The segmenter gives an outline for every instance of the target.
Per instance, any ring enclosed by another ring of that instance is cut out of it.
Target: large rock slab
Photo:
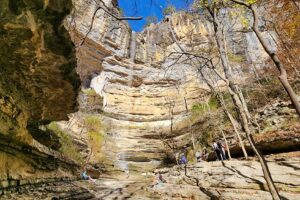
[[[197,199],[272,199],[265,181],[263,175],[259,162],[255,161],[228,161],[224,162],[219,161],[215,162],[204,162],[193,165],[174,167],[173,169],[165,170],[156,170],[162,172],[163,178],[166,179],[167,183],[160,187],[154,187],[154,191],[169,196],[183,196],[187,198],[193,197]],[[298,199],[300,194],[299,169],[299,157],[289,158],[270,161],[268,163],[269,168],[276,186],[278,189],[281,196],[286,199]]]

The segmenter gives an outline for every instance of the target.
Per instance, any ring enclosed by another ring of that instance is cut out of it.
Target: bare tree
[[[229,87],[229,92],[237,111],[238,112],[242,127],[245,132],[251,147],[255,153],[258,158],[261,165],[263,171],[264,177],[266,181],[273,199],[277,200],[281,199],[273,181],[271,174],[265,159],[264,158],[262,153],[258,149],[253,138],[251,129],[249,125],[250,124],[249,117],[247,111],[246,106],[241,99],[239,94],[240,90],[238,86],[235,81],[233,74],[232,69],[229,63],[225,45],[224,36],[222,25],[220,18],[225,17],[222,14],[221,9],[224,8],[223,2],[217,2],[205,4],[204,3],[204,7],[207,11],[209,13],[211,22],[212,22],[215,34],[215,38],[217,45],[219,54],[226,79],[227,84]]]
[[[86,39],[91,31],[92,30],[95,18],[98,11],[102,10],[106,13],[112,17],[117,20],[141,20],[144,18],[140,17],[127,17],[119,16],[115,14],[114,13],[109,7],[107,7],[105,3],[101,0],[98,1],[94,0],[97,5],[97,7],[94,12],[91,21],[91,25],[90,23],[89,29],[86,34],[82,40],[80,45],[83,45]]]
[[[280,60],[276,52],[272,50],[271,49],[268,44],[267,40],[263,37],[262,33],[259,29],[259,16],[257,8],[257,5],[254,3],[248,3],[244,1],[234,0],[230,0],[235,3],[243,6],[251,11],[253,18],[253,22],[252,27],[251,27],[265,51],[269,56],[275,65],[280,74],[278,78],[288,94],[291,100],[291,101],[295,108],[299,116],[300,116],[300,103],[297,95],[294,91],[288,80],[288,75],[286,70],[284,66]]]
[[[232,159],[231,156],[230,150],[228,144],[224,131],[221,129],[220,130],[222,134],[227,148],[228,156],[230,160]]]
[[[215,89],[215,84],[202,72],[203,67],[202,66],[199,70],[200,73],[202,77],[205,81],[207,85],[208,85],[212,92],[217,98],[220,104],[223,111],[228,118],[231,124],[238,139],[239,143],[241,147],[245,158],[248,159],[248,155],[242,138],[239,129],[239,125],[237,121],[232,115],[229,111],[227,107],[223,97],[220,90]],[[212,65],[212,62],[211,63]]]
[[[234,130],[235,134],[236,134],[244,155],[246,159],[248,159],[248,155],[240,133],[239,130],[240,129],[237,121],[232,115],[229,111],[226,105],[222,95],[220,91],[215,89],[215,85],[212,80],[208,78],[208,77],[203,71],[204,67],[209,68],[215,69],[213,71],[221,78],[224,80],[225,78],[223,77],[215,70],[216,66],[212,63],[212,58],[208,58],[204,56],[191,53],[187,52],[180,44],[176,37],[176,35],[172,27],[172,22],[170,17],[169,20],[169,28],[171,32],[173,40],[177,45],[181,51],[180,53],[177,53],[177,55],[180,55],[176,62],[172,64],[176,64],[178,60],[182,58],[182,54],[188,57],[189,58],[184,60],[190,60],[194,66],[198,65],[198,71],[205,82],[209,87],[211,91],[217,98],[221,106],[223,111],[230,121]],[[198,63],[197,65],[193,60],[194,59],[199,62]],[[225,82],[229,82],[227,81],[225,80]]]

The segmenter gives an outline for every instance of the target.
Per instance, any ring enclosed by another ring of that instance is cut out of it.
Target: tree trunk
[[[222,102],[221,105],[225,113],[228,117],[232,125],[237,136],[241,147],[244,155],[245,159],[248,159],[248,155],[246,150],[242,139],[240,134],[238,130],[238,126],[236,121],[228,110],[225,103],[223,99],[223,97],[220,98],[222,98]]]
[[[195,140],[194,134],[192,128],[192,123],[190,119],[189,121],[189,130],[191,134],[191,138],[193,149],[194,151],[196,149]]]
[[[299,116],[300,116],[300,103],[296,94],[290,84],[287,77],[288,77],[286,70],[276,54],[276,52],[272,52],[268,45],[267,41],[265,39],[261,33],[258,27],[258,16],[256,8],[257,7],[253,4],[248,7],[249,8],[250,8],[252,12],[254,20],[252,28],[265,51],[270,57],[274,63],[280,73],[279,78],[279,79],[289,96],[291,100],[291,101],[295,108]]]
[[[242,102],[239,96],[238,86],[235,84],[233,76],[232,71],[229,65],[228,60],[227,54],[225,50],[223,38],[220,26],[220,23],[217,17],[217,12],[219,12],[215,10],[210,12],[212,16],[215,34],[215,36],[221,61],[225,74],[225,76],[229,83],[229,91],[233,100],[235,106],[240,116],[241,123],[244,130],[249,141],[250,145],[258,158],[260,162],[263,171],[264,177],[266,181],[269,188],[271,194],[274,200],[280,200],[280,198],[277,190],[272,179],[271,175],[266,162],[262,155],[256,147],[255,143],[251,134],[251,132],[249,126],[249,121],[245,110]]]
[[[233,159],[231,157],[231,155],[228,143],[225,135],[223,131],[224,130],[221,130],[223,137],[224,138],[227,149],[228,153],[229,160]],[[225,155],[225,157],[226,157],[226,156]]]
[[[207,83],[213,94],[215,94],[221,106],[223,111],[230,121],[235,133],[237,136],[238,140],[243,152],[245,159],[248,159],[248,155],[246,150],[242,139],[240,133],[238,129],[239,129],[236,121],[228,110],[223,97],[220,93],[220,92],[215,90],[213,84],[206,78],[201,70],[200,69],[201,76],[205,79],[203,80]]]

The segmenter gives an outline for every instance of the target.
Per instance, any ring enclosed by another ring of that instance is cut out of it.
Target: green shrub
[[[123,9],[119,7],[118,10],[121,16],[125,15],[124,14],[124,10]]]
[[[208,100],[210,101],[206,104],[207,103],[197,103],[192,106],[192,114],[195,115],[200,115],[205,114],[207,110],[214,111],[219,108],[219,103],[216,97],[214,96],[213,96]]]
[[[91,147],[92,151],[91,159],[90,162],[97,163],[102,161],[103,159],[103,155],[101,151],[104,139],[103,135],[105,130],[105,128],[102,122],[102,119],[98,116],[93,116],[89,115],[91,116],[86,116],[85,121],[85,125],[87,129],[88,139],[89,146]]]
[[[89,145],[90,144],[96,147],[101,146],[101,144],[103,141],[103,135],[101,133],[93,131],[92,131],[88,132]]]
[[[104,128],[104,127],[100,118],[96,116],[87,116],[85,119],[85,125],[88,130],[88,131],[101,132]]]
[[[83,89],[82,92],[83,93],[87,95],[88,96],[96,96],[97,94],[95,90],[93,89]]]
[[[91,131],[89,132],[88,133],[88,142],[91,147],[92,151],[92,157],[91,162],[101,162],[103,159],[103,154],[101,152],[101,148],[103,144],[104,138],[102,134],[102,133]]]
[[[81,163],[83,162],[83,159],[79,152],[74,145],[72,140],[70,136],[62,130],[61,129],[55,122],[53,122],[48,125],[48,129],[52,131],[59,136],[60,140],[61,146],[59,150],[62,154],[69,158]]]
[[[241,56],[243,55],[238,55],[231,53],[229,53],[228,56],[229,61],[237,63],[241,63],[245,61],[245,57]]]

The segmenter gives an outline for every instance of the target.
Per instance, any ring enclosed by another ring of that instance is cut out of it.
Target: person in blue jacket
[[[184,153],[182,153],[179,163],[180,164],[187,164],[187,159]]]

